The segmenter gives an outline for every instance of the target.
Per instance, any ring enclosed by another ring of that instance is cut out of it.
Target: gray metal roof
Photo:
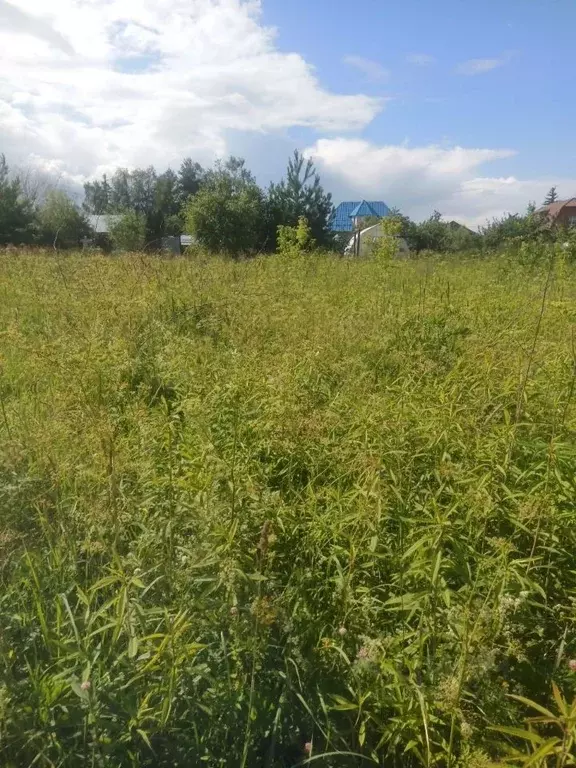
[[[96,234],[106,234],[110,232],[110,227],[117,223],[122,217],[121,215],[107,214],[103,214],[99,215],[88,215],[87,218],[90,226]]]

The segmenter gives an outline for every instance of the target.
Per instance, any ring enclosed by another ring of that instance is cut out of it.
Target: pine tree
[[[300,218],[304,217],[308,221],[313,239],[321,246],[332,244],[332,234],[330,228],[330,221],[333,211],[331,194],[325,192],[312,160],[306,160],[297,150],[289,161],[285,178],[280,183],[271,185],[269,191],[269,207],[275,235],[278,225],[297,227]]]
[[[558,200],[558,196],[555,185],[549,191],[545,199],[543,204],[545,205],[549,205],[557,201]]]
[[[23,195],[19,179],[9,177],[9,170],[4,155],[0,153],[0,244],[12,244],[29,243],[34,237],[34,221],[35,215],[33,203]]]

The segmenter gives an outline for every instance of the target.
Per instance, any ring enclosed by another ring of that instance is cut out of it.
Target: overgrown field
[[[562,264],[529,269],[508,261],[358,263],[334,258],[288,259],[270,257],[248,262],[21,256],[0,256],[0,764],[4,766],[289,767],[308,762],[322,766],[486,766],[514,747],[528,754],[545,746],[533,765],[567,765],[572,739],[541,724],[527,740],[490,729],[490,725],[522,728],[531,711],[518,695],[557,711],[551,684],[572,699],[576,650],[576,445],[575,369],[576,273]]]

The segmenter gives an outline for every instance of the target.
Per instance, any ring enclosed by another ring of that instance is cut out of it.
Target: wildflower
[[[268,550],[269,542],[269,538],[271,534],[271,524],[269,520],[266,520],[261,530],[260,539],[258,545],[258,549],[264,558]]]
[[[473,734],[473,729],[471,725],[466,721],[462,721],[461,726],[461,735],[464,741],[469,741]]]
[[[238,610],[237,606],[232,606],[230,609],[230,615],[234,617],[238,615]]]
[[[311,755],[312,753],[312,749],[313,747],[312,742],[309,741],[304,744],[304,751],[307,755]]]
[[[576,671],[576,659],[570,659],[568,662],[569,669],[572,671]]]
[[[343,626],[340,626],[338,630],[338,634],[342,637],[343,637],[347,634],[347,630],[346,627],[342,625]]]
[[[370,653],[367,647],[363,646],[358,650],[357,655],[357,659],[360,661],[366,661],[370,659]]]
[[[86,680],[87,681],[82,682],[80,686],[80,689],[83,691],[89,691],[91,687],[91,685],[90,681]]]

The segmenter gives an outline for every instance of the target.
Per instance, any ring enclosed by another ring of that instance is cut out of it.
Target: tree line
[[[289,160],[285,174],[281,181],[262,189],[242,158],[232,157],[218,161],[208,170],[190,158],[183,159],[177,172],[171,169],[158,173],[154,167],[133,169],[119,168],[111,175],[84,184],[84,202],[78,207],[62,189],[49,189],[39,196],[26,175],[11,175],[4,155],[0,155],[0,245],[38,244],[58,248],[77,247],[82,239],[93,235],[87,216],[111,216],[108,236],[98,244],[129,250],[160,247],[163,237],[192,234],[199,245],[209,251],[234,255],[274,252],[280,247],[301,247],[342,251],[350,238],[350,233],[333,233],[330,225],[334,210],[331,194],[325,191],[313,162],[296,151]],[[394,231],[404,238],[413,252],[457,253],[494,251],[512,242],[548,242],[566,234],[551,226],[547,217],[537,213],[532,203],[523,214],[509,214],[493,220],[476,232],[453,221],[445,221],[437,210],[426,221],[415,223],[395,208],[390,214],[397,224]],[[557,200],[556,188],[551,188],[543,202],[549,205]]]
[[[210,251],[236,255],[276,251],[280,227],[297,227],[300,219],[305,218],[316,247],[333,248],[334,242],[330,226],[333,208],[331,195],[325,191],[312,161],[295,152],[289,160],[285,176],[280,182],[271,184],[267,190],[261,189],[242,158],[233,157],[218,161],[208,170],[190,158],[183,160],[177,173],[171,169],[159,174],[154,167],[131,169],[119,168],[109,177],[105,175],[84,185],[84,202],[78,207],[63,190],[50,189],[40,202],[27,196],[22,178],[17,175],[11,176],[4,155],[0,156],[0,244],[44,244],[62,248],[77,246],[81,239],[91,233],[87,216],[112,216],[109,235],[112,245],[128,250],[159,246],[164,237],[192,233],[200,245]]]

